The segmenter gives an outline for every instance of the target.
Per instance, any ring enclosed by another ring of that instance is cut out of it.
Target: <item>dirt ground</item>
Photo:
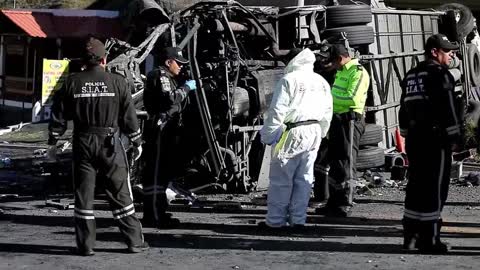
[[[375,188],[370,196],[357,196],[353,217],[345,219],[327,218],[313,214],[313,209],[309,209],[308,224],[303,232],[275,232],[259,229],[256,224],[264,218],[266,207],[252,204],[251,198],[262,194],[207,196],[208,200],[221,200],[241,203],[242,207],[217,207],[195,208],[178,205],[172,207],[172,213],[182,221],[180,228],[172,230],[144,229],[144,236],[151,246],[149,251],[139,254],[126,254],[124,245],[105,202],[98,200],[96,204],[97,236],[96,254],[92,257],[82,257],[71,254],[74,246],[73,210],[61,210],[45,206],[45,201],[28,198],[0,199],[0,269],[303,269],[478,269],[480,265],[480,216],[479,187],[469,187],[452,185],[448,203],[444,211],[445,226],[442,231],[444,239],[452,245],[452,252],[447,255],[424,255],[403,253],[400,248],[401,238],[401,222],[404,193],[400,188]],[[138,217],[142,215],[140,204],[137,210]]]

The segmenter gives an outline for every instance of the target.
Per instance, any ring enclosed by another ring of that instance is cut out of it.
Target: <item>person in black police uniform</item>
[[[161,66],[148,73],[146,88],[144,94],[144,104],[149,117],[145,129],[146,151],[144,157],[146,162],[143,179],[144,201],[144,215],[141,223],[146,227],[171,228],[179,225],[179,220],[171,217],[166,211],[168,204],[167,198],[165,193],[169,182],[174,179],[179,170],[179,161],[176,157],[180,154],[175,154],[178,150],[178,136],[182,123],[182,112],[187,104],[189,92],[196,89],[196,84],[194,80],[188,80],[184,85],[179,87],[176,79],[180,72],[183,65],[189,63],[181,54],[181,49],[174,47],[166,47],[160,53],[160,62]]]
[[[54,153],[58,138],[65,133],[67,126],[67,120],[73,120],[73,172],[75,195],[75,205],[74,214],[77,249],[79,254],[89,256],[94,254],[93,250],[96,237],[95,231],[96,227],[94,212],[94,192],[97,173],[105,177],[105,189],[112,211],[114,219],[118,221],[119,228],[126,240],[129,252],[136,253],[148,249],[148,244],[144,241],[141,224],[135,213],[128,173],[127,157],[119,136],[120,132],[128,136],[136,151],[138,156],[141,151],[141,135],[135,110],[132,101],[129,87],[124,78],[118,75],[105,72],[106,54],[104,44],[97,39],[91,38],[87,42],[85,48],[84,59],[86,69],[79,73],[69,75],[65,80],[63,86],[54,94],[49,132],[50,153]]]
[[[406,151],[409,162],[409,179],[406,190],[405,207],[403,220],[404,234],[404,249],[411,250],[418,248],[421,253],[444,253],[448,251],[448,245],[440,241],[441,212],[447,197],[450,175],[452,151],[458,148],[462,125],[461,120],[458,116],[459,111],[454,96],[454,90],[455,82],[447,67],[453,56],[454,50],[459,49],[457,45],[450,43],[446,36],[439,33],[428,38],[425,47],[426,60],[422,62],[408,72],[402,83],[402,91],[399,121],[401,134],[406,138]]]

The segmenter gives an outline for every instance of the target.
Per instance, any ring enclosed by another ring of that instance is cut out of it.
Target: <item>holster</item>
[[[110,155],[118,151],[120,149],[118,149],[120,141],[119,137],[119,133],[118,131],[113,133],[108,134],[106,138],[105,139],[105,146],[108,150],[108,152]]]
[[[81,127],[75,129],[74,133],[79,134],[93,134],[103,136],[105,136],[104,142],[103,146],[109,149],[109,154],[113,154],[117,149],[116,147],[117,147],[119,140],[119,129],[115,127],[87,127],[81,128]]]

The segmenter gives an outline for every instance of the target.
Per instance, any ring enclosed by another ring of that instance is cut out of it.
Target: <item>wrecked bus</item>
[[[375,8],[365,5],[325,6],[321,5],[297,6],[281,8],[270,6],[246,7],[235,1],[201,1],[168,17],[162,24],[155,26],[150,36],[139,46],[151,51],[158,42],[183,48],[191,62],[191,75],[201,87],[195,94],[186,117],[186,134],[194,134],[198,136],[184,138],[189,146],[184,171],[178,174],[187,186],[216,185],[231,191],[244,192],[255,189],[267,172],[261,168],[268,162],[268,152],[259,142],[257,135],[262,123],[262,115],[269,103],[275,82],[283,74],[281,56],[289,49],[295,47],[309,47],[315,50],[328,39],[343,34],[352,51],[367,65],[372,76],[372,85],[366,110],[367,122],[377,124],[377,128],[370,129],[365,136],[366,146],[361,150],[359,161],[364,163],[361,167],[371,167],[382,166],[385,161],[384,150],[395,145],[393,137],[398,121],[397,117],[401,89],[399,83],[406,72],[423,58],[423,45],[427,37],[440,31],[462,44],[458,61],[452,64],[452,73],[459,82],[458,92],[459,99],[467,100],[471,86],[471,79],[475,78],[475,55],[467,37],[474,29],[472,13],[463,6],[456,4],[444,5],[437,11],[410,11],[390,9],[377,3]],[[133,95],[141,104],[141,79],[137,71],[132,78],[137,78],[138,91]],[[148,54],[144,52],[135,62],[141,63]],[[155,6],[150,2],[143,10],[150,10]],[[109,63],[113,72],[115,68],[115,59]],[[372,146],[379,143],[380,147]]]
[[[199,86],[198,90],[191,94],[190,103],[184,117],[185,131],[181,134],[178,155],[182,155],[184,161],[175,181],[185,188],[194,191],[209,187],[232,192],[244,192],[267,188],[268,181],[269,148],[260,143],[258,132],[262,128],[263,115],[270,102],[274,85],[283,73],[282,57],[290,48],[307,46],[318,53],[327,42],[343,41],[368,69],[372,79],[367,101],[366,112],[367,130],[362,138],[357,167],[363,169],[384,166],[386,161],[385,152],[395,146],[394,134],[398,124],[398,112],[401,89],[400,82],[409,69],[423,59],[423,45],[430,35],[441,32],[462,45],[457,57],[452,63],[451,72],[457,80],[458,101],[466,104],[474,95],[472,86],[477,86],[480,77],[478,49],[473,42],[478,36],[470,9],[458,4],[441,5],[437,10],[421,11],[391,9],[376,1],[369,5],[360,4],[344,5],[245,6],[235,1],[199,1],[181,10],[168,14],[153,0],[133,0],[123,16],[130,32],[126,41],[107,39],[106,44],[109,55],[108,70],[123,75],[135,85],[132,95],[136,105],[139,118],[144,120],[147,116],[143,109],[144,76],[155,64],[156,48],[164,46],[180,46],[190,62],[188,77],[194,78]],[[141,159],[130,166],[133,185],[141,183],[143,163]],[[44,171],[49,169],[56,166],[45,166]],[[71,166],[62,166],[66,171]]]
[[[423,45],[430,35],[441,32],[460,44],[459,56],[450,64],[451,72],[457,80],[458,101],[466,104],[471,97],[471,88],[479,82],[478,49],[471,41],[478,35],[472,14],[468,8],[459,4],[445,4],[432,11],[397,10],[386,7],[381,3],[328,6],[322,5],[310,5],[285,7],[265,6],[244,6],[235,1],[201,1],[168,16],[169,20],[154,27],[150,35],[140,46],[153,51],[153,45],[163,41],[165,46],[180,46],[190,60],[190,74],[200,87],[191,98],[191,103],[185,117],[186,134],[183,155],[187,155],[184,172],[179,172],[179,179],[189,188],[209,186],[218,186],[230,192],[244,192],[264,187],[268,173],[269,150],[259,142],[258,132],[262,125],[263,115],[271,99],[273,86],[283,72],[282,56],[290,49],[296,47],[308,47],[317,52],[327,42],[342,40],[369,70],[372,80],[366,110],[366,121],[371,124],[364,136],[358,160],[360,169],[385,165],[385,151],[395,146],[394,134],[398,124],[398,113],[401,90],[400,83],[405,73],[423,58]],[[141,78],[137,75],[139,87],[134,97],[141,96]],[[115,59],[109,64],[112,71],[116,70]],[[145,52],[137,61],[144,61]]]

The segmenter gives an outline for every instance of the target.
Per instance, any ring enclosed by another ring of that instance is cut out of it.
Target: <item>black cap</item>
[[[182,51],[180,48],[176,47],[166,47],[165,49],[164,47],[160,53],[160,59],[163,61],[170,59],[174,59],[176,61],[181,64],[187,64],[189,61],[182,56]]]
[[[85,46],[85,53],[84,58],[88,60],[91,59],[95,60],[99,60],[105,57],[106,55],[106,50],[104,44],[99,40],[95,38],[91,37],[87,39]]]
[[[442,34],[436,34],[431,36],[427,39],[427,41],[425,47],[425,51],[429,51],[434,48],[437,48],[449,50],[455,50],[459,48],[457,44],[450,42],[446,36]]]
[[[319,50],[315,51],[317,52],[315,53],[323,58],[330,58],[331,54],[331,49],[332,45],[330,44],[324,44],[320,46]]]
[[[342,56],[347,56],[350,54],[345,46],[345,45],[338,43],[334,44],[332,44],[331,51],[331,57],[332,57],[336,58],[332,60],[334,60],[339,57]]]

